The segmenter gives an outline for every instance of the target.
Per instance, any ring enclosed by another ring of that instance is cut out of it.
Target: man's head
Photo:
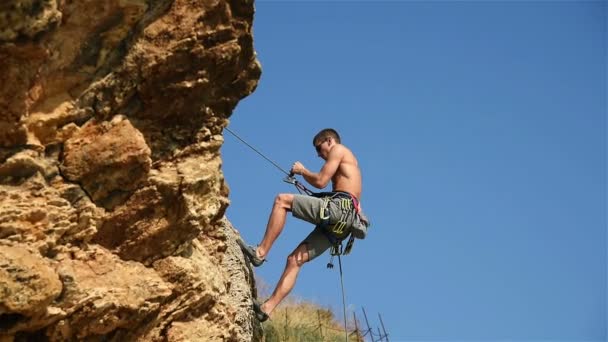
[[[340,143],[341,142],[340,137],[337,131],[331,128],[326,128],[317,133],[313,139],[313,145],[316,146],[322,142],[323,142],[330,138],[333,138],[336,143]]]
[[[341,143],[340,137],[337,131],[331,128],[326,128],[317,133],[313,139],[313,145],[316,149],[317,153],[321,158],[325,159],[329,150],[333,145],[337,143]]]

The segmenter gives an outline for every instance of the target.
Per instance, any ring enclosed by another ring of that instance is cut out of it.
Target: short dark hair
[[[330,128],[326,128],[317,133],[313,139],[313,146],[316,146],[319,142],[324,141],[330,137],[334,139],[337,143],[341,143],[341,141],[340,137],[338,133],[335,129]]]

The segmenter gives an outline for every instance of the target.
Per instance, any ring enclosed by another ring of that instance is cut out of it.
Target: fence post
[[[384,332],[384,336],[386,337],[386,341],[389,342],[388,334],[387,333],[380,314],[379,312],[378,314],[381,324],[382,328]]]
[[[369,325],[369,323],[364,307],[362,307],[363,312],[365,319],[367,327],[368,328],[366,332],[363,336],[367,335],[367,333],[369,333],[372,340],[372,342],[377,342],[374,339],[372,330],[371,329]]]
[[[353,315],[355,327],[355,331],[354,332],[357,339],[357,342],[360,342],[359,335],[359,330],[356,315],[356,314],[353,310]]]

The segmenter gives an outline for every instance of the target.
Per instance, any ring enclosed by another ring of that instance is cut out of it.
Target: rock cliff
[[[254,285],[250,270],[236,244],[237,232],[223,216],[230,200],[221,167],[222,131],[239,100],[253,92],[262,73],[253,48],[252,28],[254,9],[252,0],[13,0],[0,3],[0,216],[0,340],[207,341],[242,341],[259,339],[259,326],[249,312]]]

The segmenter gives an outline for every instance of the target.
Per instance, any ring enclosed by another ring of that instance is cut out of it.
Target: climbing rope
[[[266,156],[261,152],[243,139],[229,128],[225,127],[225,129],[239,140],[274,166],[287,175],[284,179],[285,182],[289,183],[294,185],[300,194],[304,193],[308,195],[313,195],[314,193],[298,181],[296,179],[294,174],[286,171],[282,168],[275,162]]]
[[[227,127],[223,128],[230,133],[242,142],[247,146],[257,153],[273,165],[281,171],[290,177],[290,173],[286,171],[282,168],[276,163],[267,157],[262,153],[254,147],[248,143],[235,133]]]
[[[341,287],[342,295],[343,311],[344,319],[345,337],[345,341],[348,342],[347,317],[346,314],[346,308],[345,293],[343,279],[343,275],[341,259],[341,255],[339,254],[338,253],[339,270]]]

